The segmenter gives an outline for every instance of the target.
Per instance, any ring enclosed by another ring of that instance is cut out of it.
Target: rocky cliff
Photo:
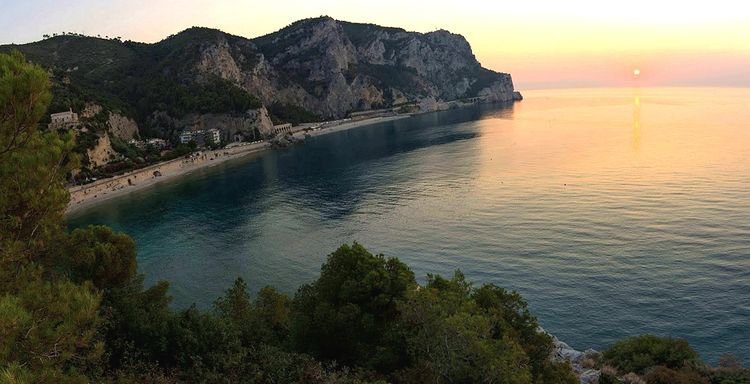
[[[244,141],[254,141],[270,135],[273,128],[273,124],[265,107],[257,109],[248,110],[244,115],[210,114],[190,114],[175,122],[176,126],[180,127],[184,130],[193,131],[216,129],[221,131],[223,142]]]
[[[92,167],[97,167],[102,166],[114,161],[120,160],[123,157],[113,149],[112,146],[111,141],[108,134],[104,133],[99,136],[94,147],[85,151],[88,157],[89,165]]]
[[[218,74],[235,82],[267,103],[280,102],[299,105],[323,115],[340,117],[352,111],[386,107],[431,97],[442,100],[482,97],[490,101],[509,101],[513,99],[513,85],[510,75],[491,71],[481,67],[465,37],[442,30],[424,34],[373,25],[349,23],[324,17],[299,21],[277,32],[252,40],[259,52],[251,70],[236,76],[235,65],[229,65]]]
[[[465,37],[442,30],[426,33],[409,32],[403,29],[345,22],[326,17],[298,21],[274,33],[253,39],[249,39],[206,28],[191,28],[154,44],[65,35],[49,38],[35,43],[0,47],[0,52],[18,48],[32,61],[48,68],[53,76],[55,97],[51,112],[72,108],[79,111],[87,104],[96,103],[117,114],[110,123],[119,138],[136,135],[136,125],[143,135],[172,138],[195,121],[195,116],[208,116],[201,119],[226,119],[240,125],[247,125],[248,111],[260,111],[263,105],[269,107],[270,117],[276,121],[298,122],[313,119],[344,116],[351,112],[395,106],[406,103],[428,106],[440,101],[473,98],[477,101],[500,102],[514,100],[513,82],[509,74],[495,72],[481,67]],[[224,131],[227,136],[243,130],[238,128]]]

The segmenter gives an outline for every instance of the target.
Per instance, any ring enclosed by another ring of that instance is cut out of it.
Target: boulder
[[[596,384],[600,381],[599,380],[601,374],[599,370],[590,369],[583,372],[581,372],[579,376],[581,384]]]
[[[553,350],[550,357],[553,361],[570,361],[573,371],[578,375],[581,384],[591,384],[598,383],[601,374],[600,370],[592,369],[590,360],[595,362],[601,357],[601,353],[592,349],[588,349],[583,352],[576,350],[556,337],[551,335],[553,339]],[[547,332],[540,327],[540,332]]]

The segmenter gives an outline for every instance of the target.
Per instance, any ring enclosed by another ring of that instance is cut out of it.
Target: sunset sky
[[[424,32],[442,28],[464,35],[470,42],[480,62],[491,69],[511,73],[518,89],[578,86],[682,85],[750,86],[750,6],[736,0],[688,1],[628,0],[506,1],[424,1],[380,0],[376,1],[302,0],[241,1],[237,0],[113,0],[109,1],[87,0],[4,0],[0,14],[0,44],[29,42],[41,39],[42,34],[65,31],[115,36],[138,41],[153,42],[191,26],[214,27],[240,36],[255,37],[277,30],[298,19],[326,15],[342,20],[373,23]],[[642,70],[638,79],[632,75],[635,68]]]

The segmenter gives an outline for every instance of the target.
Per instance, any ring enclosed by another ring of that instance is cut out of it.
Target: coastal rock
[[[579,374],[580,382],[582,384],[598,384],[601,374],[599,370],[589,369]]]
[[[576,350],[571,347],[567,344],[561,341],[553,336],[553,343],[555,348],[553,352],[554,359],[559,360],[567,360],[573,363],[577,363],[584,357],[584,353]]]
[[[280,148],[284,148],[288,147],[294,143],[290,140],[290,138],[284,135],[279,135],[274,137],[269,141],[272,146],[273,147]]]
[[[549,335],[553,338],[553,350],[550,357],[553,361],[566,361],[570,362],[574,372],[578,375],[581,384],[597,384],[602,372],[593,368],[593,362],[597,360],[601,357],[601,353],[592,349],[588,349],[584,352],[576,350],[553,335]],[[541,332],[546,332],[540,327]]]
[[[419,101],[419,107],[421,112],[427,112],[436,111],[438,108],[438,104],[437,100],[433,97],[425,97]]]
[[[244,141],[253,141],[268,137],[272,134],[273,125],[266,107],[249,110],[243,115],[219,114],[191,114],[175,122],[177,128],[177,132],[217,129],[221,132],[222,140],[225,142],[235,141],[235,138],[239,136]]]
[[[97,143],[92,149],[88,149],[86,153],[91,167],[98,167],[120,159],[123,157],[112,148],[110,139],[108,134],[104,133],[98,137]]]
[[[488,87],[484,88],[478,92],[477,96],[483,98],[489,102],[504,102],[513,101],[515,97],[513,83],[510,74],[498,74],[501,78],[493,83]]]
[[[139,131],[138,126],[134,120],[132,119],[117,113],[110,113],[107,124],[110,133],[111,133],[115,136],[124,140],[129,140],[139,136]]]
[[[265,104],[279,103],[297,105],[323,116],[342,117],[351,111],[377,109],[428,98],[444,101],[478,96],[487,102],[505,102],[514,100],[513,85],[510,75],[483,69],[476,59],[469,44],[463,36],[440,30],[424,34],[399,29],[344,22],[325,17],[298,21],[277,32],[250,41],[230,40],[221,36],[202,45],[202,57],[196,68],[202,78],[213,75],[230,81],[262,99]],[[237,52],[255,52],[252,62],[242,61]]]
[[[99,131],[106,131],[110,133],[114,136],[125,140],[129,140],[139,136],[139,129],[137,123],[133,119],[118,113],[107,110],[101,105],[94,103],[86,103],[79,113],[80,118]],[[102,121],[96,117],[103,112],[107,117],[102,127]]]
[[[249,124],[249,128],[254,131],[256,129],[260,132],[262,136],[267,137],[272,134],[273,128],[273,123],[266,108],[263,107],[255,110],[251,110],[247,112],[247,117]],[[240,132],[247,135],[247,132]]]

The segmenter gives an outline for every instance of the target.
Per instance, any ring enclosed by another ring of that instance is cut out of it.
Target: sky
[[[373,1],[311,0],[107,0],[0,0],[0,44],[32,42],[41,39],[42,35],[65,31],[96,35],[118,36],[135,41],[153,42],[192,26],[213,27],[236,35],[254,37],[275,31],[299,19],[326,15],[342,20],[400,27],[412,31],[427,32],[442,28],[466,36],[479,60],[486,68],[511,73],[517,89],[608,86],[750,86],[750,3],[742,0],[681,1],[663,0],[459,0],[443,1],[377,0]],[[633,76],[634,69],[640,69],[640,76]]]

